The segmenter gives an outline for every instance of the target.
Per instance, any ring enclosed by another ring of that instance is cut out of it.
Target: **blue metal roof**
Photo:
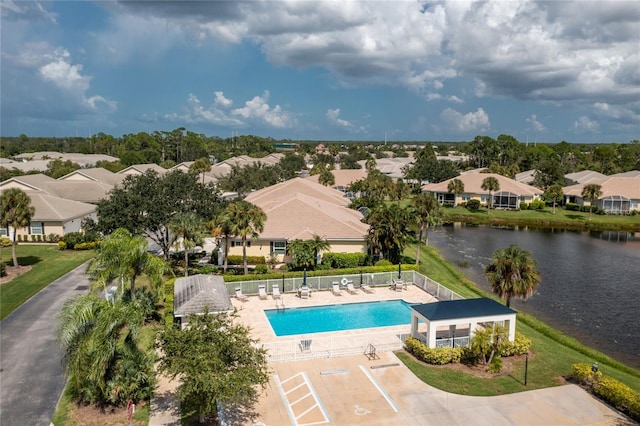
[[[475,299],[467,299],[435,302],[417,305],[413,305],[412,309],[431,321],[440,320],[455,319],[471,317],[478,317],[500,315],[515,314],[515,311],[489,298],[477,298]]]

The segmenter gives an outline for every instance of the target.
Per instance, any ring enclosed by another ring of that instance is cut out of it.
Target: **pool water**
[[[411,304],[401,300],[355,303],[296,308],[287,308],[283,311],[274,309],[264,311],[276,335],[279,336],[348,330],[410,324],[411,320]]]

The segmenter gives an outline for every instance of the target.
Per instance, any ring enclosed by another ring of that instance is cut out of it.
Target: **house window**
[[[231,247],[242,247],[242,241],[240,240],[232,240],[231,243]],[[251,242],[252,241],[248,240],[246,242],[246,247],[251,247]]]
[[[463,194],[461,197],[462,201],[465,202],[470,200],[471,198],[469,194]]]
[[[6,236],[10,235],[8,233],[8,229],[6,228],[0,228],[0,235],[2,236]]]
[[[44,233],[44,224],[41,222],[32,222],[30,225],[30,234],[37,235],[43,235]]]
[[[287,253],[286,252],[287,245],[286,241],[272,241],[271,244],[271,254],[277,254],[275,255],[281,254],[283,255]]]

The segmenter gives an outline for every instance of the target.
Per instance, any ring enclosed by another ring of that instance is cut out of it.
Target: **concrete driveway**
[[[56,317],[65,301],[70,298],[87,292],[89,282],[85,275],[86,264],[79,267],[47,286],[0,322],[0,422],[3,426],[24,425],[49,425],[57,404],[66,382],[61,361],[61,351],[55,340]]]

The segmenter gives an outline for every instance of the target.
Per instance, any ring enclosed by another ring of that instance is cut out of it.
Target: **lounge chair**
[[[405,289],[406,288],[406,284],[401,280],[395,280],[393,284],[392,285],[394,290],[399,291],[401,291]]]
[[[279,299],[281,298],[281,294],[278,286],[277,285],[272,287],[272,295],[273,299]]]
[[[243,302],[248,300],[248,297],[242,293],[242,292],[241,288],[236,288],[235,291],[236,298],[237,298]]]
[[[311,295],[311,291],[308,287],[304,286],[301,286],[299,290],[299,295],[301,299],[306,299],[310,297]]]
[[[375,290],[371,287],[369,285],[363,284],[361,287],[361,288],[365,293],[369,293],[370,294],[375,292]]]
[[[351,294],[357,294],[357,290],[354,288],[353,283],[348,283],[347,286],[347,291]]]
[[[333,284],[332,287],[332,293],[336,296],[342,296],[343,293],[342,292],[339,287],[339,284]]]
[[[266,288],[265,285],[260,285],[258,288],[258,294],[260,299],[264,300],[268,299],[267,298]]]
[[[301,339],[299,343],[301,351],[302,352],[310,351],[312,349],[310,349],[312,341],[311,339]]]

